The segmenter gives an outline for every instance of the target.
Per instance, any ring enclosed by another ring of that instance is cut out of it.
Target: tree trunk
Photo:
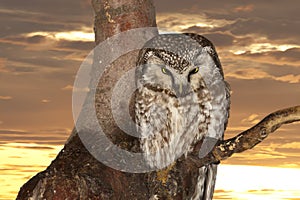
[[[148,177],[146,173],[125,173],[111,168],[103,164],[94,158],[86,148],[82,142],[75,127],[70,138],[56,158],[46,170],[39,173],[22,186],[17,197],[18,200],[25,199],[55,199],[59,200],[68,199],[149,199]],[[155,11],[152,0],[93,0],[93,5],[95,13],[95,39],[97,44],[116,34],[132,29],[144,27],[152,27],[152,35],[159,34],[156,28]],[[115,124],[112,118],[110,107],[110,97],[113,87],[123,73],[135,66],[137,55],[137,50],[123,55],[113,63],[105,72],[99,82],[96,94],[96,110],[97,116],[108,137],[116,144],[127,142],[125,148],[133,145],[135,139],[124,134]],[[80,118],[88,118],[84,120],[89,121],[89,116],[85,116],[84,110],[80,115]],[[89,130],[85,130],[85,134],[89,134]]]

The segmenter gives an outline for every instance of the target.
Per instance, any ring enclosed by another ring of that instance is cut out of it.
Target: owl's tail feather
[[[219,164],[209,164],[199,168],[199,171],[198,182],[196,186],[195,191],[191,199],[192,200],[212,200],[212,199],[214,192],[216,178],[217,170],[217,165]]]

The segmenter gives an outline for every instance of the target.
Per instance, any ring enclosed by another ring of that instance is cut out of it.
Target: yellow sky
[[[253,166],[221,164],[218,169],[218,174],[217,179],[216,190],[214,199],[219,200],[228,198],[242,200],[257,200],[261,199],[268,200],[283,200],[300,198],[300,185],[297,183],[300,176],[300,169],[290,168],[283,168],[267,167]],[[0,199],[3,200],[14,199],[19,189],[27,180],[38,172],[44,170],[56,156],[62,146],[52,145],[40,145],[32,143],[9,143],[1,146],[0,153],[0,163],[1,169],[0,180],[1,184],[0,191]]]

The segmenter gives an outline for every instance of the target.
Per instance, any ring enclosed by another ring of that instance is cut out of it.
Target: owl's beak
[[[179,92],[181,95],[183,90],[182,87],[182,83],[180,83],[179,86]]]
[[[177,98],[178,97],[181,97],[185,96],[188,92],[188,86],[182,82],[178,82],[180,83],[174,85],[174,89],[176,93]]]

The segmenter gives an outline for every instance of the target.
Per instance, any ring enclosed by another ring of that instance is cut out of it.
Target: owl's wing
[[[199,168],[199,174],[198,179],[197,186],[193,195],[192,200],[211,200],[213,196],[214,192],[215,182],[216,181],[217,167],[218,164],[210,164]]]
[[[220,93],[215,95],[215,99],[213,99],[212,103],[213,109],[211,113],[211,122],[208,128],[208,136],[204,138],[199,154],[200,158],[204,157],[208,152],[210,152],[218,140],[222,140],[224,135],[225,130],[227,126],[229,114],[230,104],[230,85],[225,81],[218,85],[222,88]],[[216,178],[217,172],[217,168],[218,164],[213,163],[199,168],[199,173],[197,186],[194,195],[192,199],[195,200],[211,200],[213,196]],[[214,91],[220,91],[219,89]]]

